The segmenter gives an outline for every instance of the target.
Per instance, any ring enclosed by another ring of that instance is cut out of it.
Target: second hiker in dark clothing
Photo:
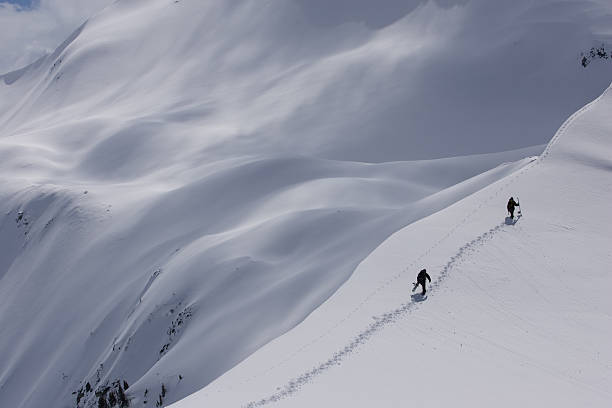
[[[426,269],[422,269],[417,276],[417,281],[414,285],[413,289],[413,293],[420,284],[422,287],[422,291],[421,295],[425,295],[426,293],[426,280],[430,280],[428,281],[431,282],[431,277],[427,274]]]
[[[512,219],[514,218],[514,212],[515,206],[519,205],[518,204],[518,203],[514,201],[513,197],[510,197],[510,198],[507,205],[507,209]]]

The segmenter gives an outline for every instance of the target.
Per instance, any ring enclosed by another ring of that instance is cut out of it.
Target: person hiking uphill
[[[415,283],[412,291],[414,292],[419,285],[423,286],[422,287],[422,291],[421,295],[424,296],[426,293],[426,280],[430,280],[428,281],[431,282],[431,277],[427,274],[426,269],[422,269],[417,276],[417,282]]]
[[[511,219],[515,218],[514,217],[514,210],[516,205],[517,207],[518,203],[514,201],[513,197],[510,197],[510,198],[507,205],[507,209],[510,214]]]

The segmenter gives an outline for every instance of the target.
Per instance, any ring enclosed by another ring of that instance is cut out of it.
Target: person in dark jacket
[[[510,216],[513,220],[514,216],[514,210],[516,205],[517,207],[518,203],[514,201],[513,197],[510,197],[510,198],[507,205],[507,209],[510,214]]]
[[[413,293],[420,284],[422,287],[422,291],[421,295],[425,295],[426,293],[426,280],[430,280],[428,281],[431,282],[431,277],[427,274],[426,269],[422,269],[417,276],[417,281],[414,285],[413,289]]]

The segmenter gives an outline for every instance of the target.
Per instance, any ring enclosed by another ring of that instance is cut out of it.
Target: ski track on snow
[[[549,155],[551,150],[573,122],[592,107],[595,103],[606,95],[610,87],[603,94],[577,111],[566,120],[557,131],[544,151],[538,158],[510,177],[500,186],[496,189],[471,212],[450,230],[449,232],[401,271],[389,279],[372,292],[341,320],[330,329],[311,342],[305,345],[279,363],[269,368],[266,372],[270,371],[286,362],[313,344],[323,339],[355,314],[377,294],[388,287],[394,282],[412,270],[418,262],[450,237],[483,207],[497,197],[519,178],[532,168],[542,163]],[[391,325],[412,310],[418,302],[411,300],[388,312],[376,317],[374,322],[355,336],[345,347],[335,352],[330,358],[304,373],[292,379],[283,386],[276,388],[280,390],[265,398],[245,404],[243,408],[255,408],[270,404],[293,395],[309,382],[333,367],[338,365],[361,346],[384,328]],[[462,246],[450,259],[430,286],[429,293],[435,293],[453,268],[457,266],[470,255],[475,252],[505,226],[505,222],[489,230]],[[247,382],[255,378],[249,378],[242,383]]]

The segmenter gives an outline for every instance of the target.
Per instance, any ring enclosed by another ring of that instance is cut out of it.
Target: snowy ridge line
[[[602,94],[592,101],[584,106],[569,117],[561,126],[557,131],[545,149],[540,156],[540,160],[546,158],[550,154],[551,148],[555,145],[558,140],[565,132],[570,125],[580,116],[587,111],[596,103],[605,96],[606,96],[610,89],[611,84],[608,88],[606,88]]]
[[[267,369],[241,381],[241,385],[247,383],[281,366],[311,346],[329,335],[357,312],[376,295],[413,269],[416,264],[450,237],[483,207],[505,190],[517,179],[530,169],[540,164],[548,156],[551,149],[574,121],[589,109],[609,91],[608,87],[603,94],[577,111],[568,118],[557,131],[542,154],[536,159],[526,165],[514,174],[496,182],[490,186],[501,183],[491,194],[454,226],[444,236],[395,275],[383,283],[368,295],[351,311],[328,330],[296,350],[285,358]],[[335,353],[330,359],[304,374],[291,381],[280,391],[262,400],[250,402],[242,407],[251,408],[274,402],[294,394],[298,391],[301,386],[307,383],[314,377],[338,363],[331,363],[338,355],[342,359],[390,322],[378,320],[374,330],[370,331],[373,325],[364,330],[355,339],[361,338],[359,342],[353,341],[341,351]],[[431,290],[440,286],[443,281],[442,277],[447,275],[452,266],[453,260],[457,260],[457,255],[463,258],[464,254],[474,252],[468,250],[470,245],[483,241],[504,227],[503,223],[481,235],[459,249],[459,251],[447,264],[431,286]],[[382,316],[392,315],[399,310],[402,315],[414,306],[414,302],[410,302]],[[370,333],[364,338],[364,333]],[[346,351],[348,347],[351,351]]]
[[[313,344],[321,340],[346,321],[373,297],[413,268],[416,263],[422,259],[452,235],[458,228],[462,226],[485,205],[509,187],[511,183],[523,175],[530,169],[542,163],[549,155],[552,148],[575,120],[590,109],[597,102],[607,94],[610,89],[609,86],[600,96],[577,111],[566,120],[557,131],[542,154],[535,160],[528,164],[516,173],[508,177],[496,190],[469,213],[444,236],[402,270],[372,292],[350,312],[325,333],[300,348],[285,359],[258,375],[264,374],[283,364]],[[390,312],[385,314],[356,337],[343,349],[335,353],[330,359],[287,383],[282,390],[262,400],[250,402],[243,407],[252,408],[272,403],[296,393],[301,386],[311,381],[313,377],[340,363],[344,358],[380,330],[396,320],[401,315],[406,314],[416,303],[411,301]],[[473,253],[473,248],[476,244],[483,243],[500,230],[506,224],[502,223],[488,231],[461,247],[456,255],[452,257],[431,286],[431,292],[439,287],[454,265],[462,259],[467,253]],[[242,383],[249,382],[252,378],[243,381]]]
[[[397,308],[380,316],[375,317],[376,321],[372,323],[364,330],[354,337],[351,342],[342,349],[334,353],[332,357],[305,373],[291,380],[278,392],[258,401],[252,401],[242,407],[246,408],[253,408],[262,406],[279,401],[296,393],[304,385],[310,382],[317,376],[336,365],[340,365],[342,361],[359,347],[364,344],[374,335],[386,327],[394,323],[400,318],[412,310],[418,302],[411,300],[410,302],[404,303]],[[469,255],[475,252],[479,246],[481,246],[489,240],[500,230],[504,227],[505,223],[501,223],[461,247],[455,255],[451,257],[447,263],[442,269],[439,275],[430,287],[430,292],[435,292],[441,285],[453,268],[457,266]]]
[[[517,178],[524,174],[527,170],[540,163],[540,160],[535,160],[511,176],[485,200],[478,205],[473,211],[469,213],[445,235],[395,275],[383,283],[368,295],[351,311],[328,330],[302,346],[282,360],[277,363],[272,365],[265,370],[249,378],[244,379],[241,383],[245,384],[273,370],[289,361],[311,346],[317,343],[329,335],[354,315],[376,295],[388,287],[414,268],[416,264],[429,254],[450,237],[486,204],[502,192]],[[561,127],[555,134],[546,149],[547,150],[558,141],[559,137],[565,132],[567,128],[578,116],[586,111],[598,98],[581,109],[568,118]],[[436,288],[441,283],[440,276],[435,281]],[[447,274],[448,270],[446,266],[441,273]],[[503,225],[494,228],[495,232]],[[294,389],[291,394],[296,393]],[[486,234],[491,233],[490,229]],[[248,407],[252,406],[247,404]]]

